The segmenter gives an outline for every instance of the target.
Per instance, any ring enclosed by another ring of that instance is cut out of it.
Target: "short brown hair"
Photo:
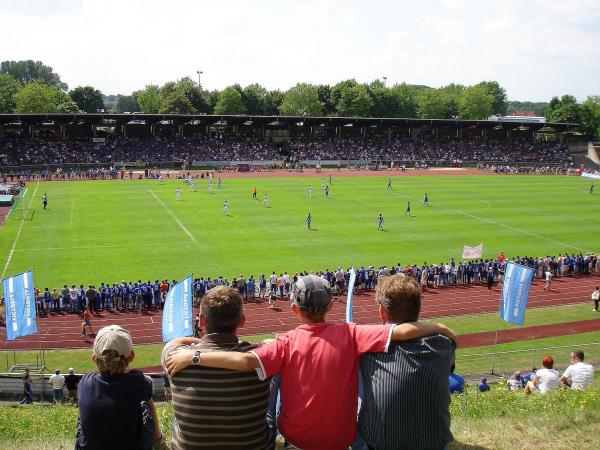
[[[383,307],[387,314],[390,320],[396,323],[401,323],[414,321],[418,320],[421,304],[421,288],[412,278],[399,274],[379,278],[376,290],[376,298],[377,304]]]
[[[206,333],[220,333],[233,332],[238,326],[242,317],[243,309],[243,303],[238,291],[226,286],[218,286],[208,291],[201,301],[201,311],[206,321]]]
[[[117,376],[125,372],[127,368],[129,363],[129,359],[123,356],[120,356],[118,352],[114,350],[104,350],[102,357],[96,357],[96,364],[98,369],[100,373],[105,374],[109,376]]]

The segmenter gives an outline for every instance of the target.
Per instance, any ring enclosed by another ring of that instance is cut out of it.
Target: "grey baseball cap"
[[[331,288],[328,281],[315,275],[305,275],[298,279],[292,291],[291,300],[300,307],[314,308],[318,308],[326,306],[331,302]]]

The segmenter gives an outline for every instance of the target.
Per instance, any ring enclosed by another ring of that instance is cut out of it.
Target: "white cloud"
[[[580,98],[600,92],[597,75],[600,71],[600,2],[588,0],[526,2],[511,0],[501,2],[444,0],[433,2],[339,0],[292,2],[230,0],[226,2],[181,0],[168,3],[163,1],[74,0],[18,2],[0,0],[0,40],[3,44],[2,59],[39,59],[52,66],[71,87],[90,84],[107,93],[128,93],[150,83],[159,84],[185,76],[196,78],[196,70],[203,70],[202,83],[208,89],[222,88],[237,82],[243,85],[257,82],[269,88],[286,89],[301,81],[332,84],[351,77],[365,83],[387,75],[389,85],[401,81],[438,86],[450,83],[472,84],[482,80],[497,80],[506,88],[511,99],[547,100],[553,95],[572,93]]]

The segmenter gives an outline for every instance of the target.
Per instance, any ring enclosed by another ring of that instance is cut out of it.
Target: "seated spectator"
[[[374,448],[381,450],[402,448],[413,449],[444,448],[453,438],[450,428],[450,414],[449,373],[454,357],[454,342],[442,335],[431,335],[412,340],[392,343],[387,353],[367,353],[360,358],[360,367],[363,383],[363,394],[358,423],[359,435],[352,448]],[[401,323],[418,321],[421,303],[421,290],[417,282],[403,275],[398,274],[379,279],[376,298],[382,323]]]
[[[490,391],[490,387],[487,383],[487,379],[484,377],[482,377],[479,384],[478,389],[479,392],[485,392]]]
[[[459,375],[454,373],[455,371],[455,364],[452,364],[450,369],[449,380],[449,390],[451,394],[462,394],[464,391],[465,383],[463,377]]]
[[[98,368],[98,372],[91,372],[84,374],[78,386],[79,409],[80,414],[76,434],[76,450],[101,449],[151,449],[155,441],[159,441],[162,437],[152,397],[152,380],[140,371],[127,368],[135,356],[131,337],[128,331],[116,325],[110,325],[99,330],[94,342],[92,358]]]
[[[529,395],[534,392],[538,392],[545,394],[559,385],[559,374],[557,370],[553,368],[554,362],[553,358],[547,355],[543,357],[542,362],[543,368],[536,371],[531,381],[528,381],[525,387],[525,394]]]
[[[507,381],[507,388],[512,391],[518,390],[518,389],[522,388],[521,378],[521,374],[520,371],[516,371]]]
[[[570,359],[572,364],[568,367],[560,378],[561,382],[573,389],[582,389],[590,385],[594,379],[594,371],[593,366],[584,362],[584,352],[580,350],[573,350],[570,355]]]
[[[277,373],[281,378],[281,408],[277,421],[280,432],[289,443],[291,448],[305,448],[339,449],[348,447],[355,438],[358,390],[358,362],[361,355],[370,351],[385,352],[391,341],[414,339],[441,332],[454,339],[453,332],[443,325],[420,322],[397,325],[357,325],[353,323],[328,323],[324,320],[332,305],[330,284],[325,280],[312,274],[299,279],[291,294],[291,310],[302,324],[295,329],[281,335],[275,339],[248,353],[232,352],[210,352],[199,354],[190,350],[179,352],[167,359],[166,365],[171,377],[187,367],[196,364],[205,367],[219,367],[242,371],[260,370],[261,378],[265,379]]]
[[[175,418],[172,441],[173,448],[182,449],[193,448],[197,449],[221,447],[229,449],[268,449],[274,447],[274,439],[268,429],[266,419],[267,406],[269,398],[269,382],[260,381],[256,372],[246,373],[220,369],[200,368],[195,364],[170,377],[172,403]],[[238,342],[237,329],[245,323],[241,296],[237,290],[224,286],[218,286],[207,293],[201,300],[200,324],[205,333],[201,339],[186,337],[177,338],[167,343],[162,352],[162,362],[164,366],[169,356],[183,350],[189,350],[200,355],[207,351],[220,350],[248,351],[253,347],[248,342]],[[201,435],[202,440],[196,439]]]

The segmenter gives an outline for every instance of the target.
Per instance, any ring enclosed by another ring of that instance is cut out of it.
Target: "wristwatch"
[[[192,364],[198,366],[200,363],[200,357],[201,353],[200,351],[196,351],[192,359]]]

